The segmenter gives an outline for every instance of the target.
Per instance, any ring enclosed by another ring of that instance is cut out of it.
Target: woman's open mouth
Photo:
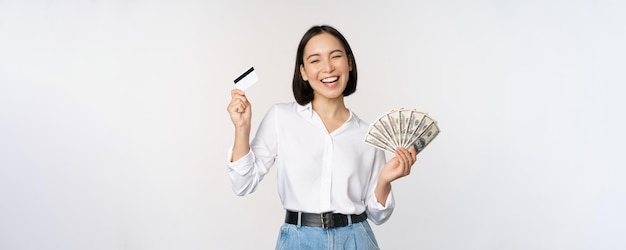
[[[328,86],[332,86],[338,81],[339,77],[335,76],[334,77],[330,77],[322,79],[321,82],[326,85]]]

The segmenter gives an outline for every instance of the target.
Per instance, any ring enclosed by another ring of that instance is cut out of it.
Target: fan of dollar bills
[[[394,154],[397,147],[403,147],[408,149],[411,145],[415,146],[416,152],[419,154],[439,133],[439,129],[435,120],[430,117],[427,113],[421,112],[414,109],[393,109],[379,117],[375,122],[371,124],[365,138],[365,142],[376,147]]]

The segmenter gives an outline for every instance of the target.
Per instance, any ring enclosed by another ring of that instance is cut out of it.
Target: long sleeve
[[[260,124],[255,136],[250,145],[250,149],[249,153],[237,161],[228,163],[228,174],[231,181],[233,192],[240,196],[246,195],[255,191],[260,182],[274,164],[277,154],[276,108],[272,107],[266,114]],[[232,147],[228,154],[229,159],[231,159]]]
[[[376,187],[379,174],[381,170],[385,163],[385,157],[384,152],[380,150],[376,150],[376,157],[375,157],[372,176],[370,182],[366,203],[366,210],[369,218],[374,224],[379,225],[387,221],[390,217],[395,207],[395,201],[393,195],[393,190],[390,191],[386,200],[386,204],[380,204],[377,199],[374,191]]]

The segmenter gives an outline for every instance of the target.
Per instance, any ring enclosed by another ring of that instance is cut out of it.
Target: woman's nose
[[[325,60],[324,63],[323,68],[324,72],[332,72],[335,68],[333,64],[330,60]]]

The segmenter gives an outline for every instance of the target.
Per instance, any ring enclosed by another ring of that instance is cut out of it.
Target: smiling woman
[[[344,82],[343,96],[348,96],[356,91],[357,81],[357,65],[352,50],[344,36],[335,29],[328,26],[316,26],[304,35],[298,47],[293,77],[293,91],[295,99],[299,104],[304,105],[312,101],[314,96],[313,86],[308,81],[309,78],[314,79],[319,79],[319,72],[328,75],[330,70]],[[348,74],[343,76],[336,75],[336,70]],[[308,42],[311,46],[306,46]],[[339,69],[332,68],[339,67]],[[333,79],[326,79],[327,81]]]
[[[233,189],[237,195],[246,195],[255,191],[258,184],[275,164],[278,169],[278,191],[286,213],[285,223],[281,227],[276,249],[379,249],[378,244],[368,223],[368,218],[377,225],[389,220],[395,206],[391,189],[391,182],[408,174],[416,159],[415,149],[398,148],[394,157],[386,163],[383,151],[362,143],[368,126],[345,106],[344,97],[355,93],[357,81],[356,64],[350,47],[343,35],[330,26],[314,26],[305,33],[298,47],[292,88],[297,102],[274,105],[266,115],[260,125],[254,140],[250,143],[251,105],[243,92],[236,89],[232,91],[232,99],[228,108],[235,130],[235,141],[228,165]]]
[[[319,103],[321,98],[328,99],[324,101],[338,100],[340,96],[344,96],[344,92],[349,78],[349,73],[352,69],[351,64],[341,43],[333,36],[327,33],[322,33],[312,38],[304,49],[304,64],[300,64],[300,71],[302,79],[310,85],[314,92],[313,105]]]

